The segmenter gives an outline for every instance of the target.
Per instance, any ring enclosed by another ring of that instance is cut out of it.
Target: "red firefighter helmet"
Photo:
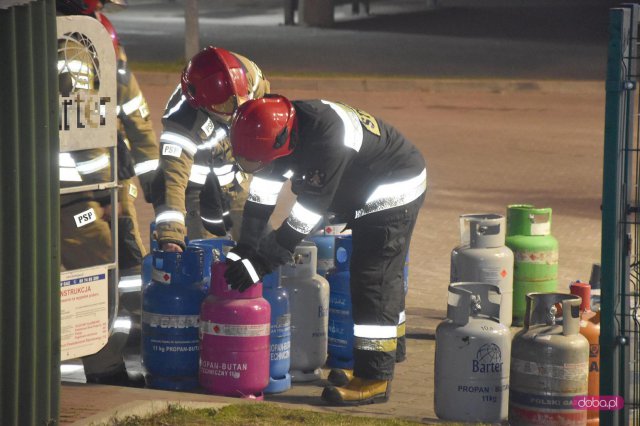
[[[247,100],[249,95],[249,87],[245,72],[239,60],[226,49],[209,46],[198,53],[192,58],[182,72],[181,83],[182,90],[191,106],[195,108],[203,108],[218,114],[230,116],[241,103],[241,101]]]
[[[276,159],[290,154],[293,150],[293,145],[291,141],[291,134],[296,122],[296,110],[288,99],[280,95],[268,95],[263,98],[249,101],[239,107],[232,121],[230,137],[234,156],[241,157],[246,160],[263,164],[267,164]]]
[[[95,14],[96,17],[102,24],[108,32],[114,46],[116,52],[116,56],[118,54],[119,44],[118,38],[115,29],[109,19],[103,14],[97,11]]]

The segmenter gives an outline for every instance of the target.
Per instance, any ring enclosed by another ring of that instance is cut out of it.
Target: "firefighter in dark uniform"
[[[58,12],[66,15],[81,14],[92,16],[101,22],[110,35],[114,45],[118,67],[117,74],[118,157],[119,209],[118,214],[119,236],[118,246],[120,277],[129,273],[138,273],[145,250],[140,237],[134,202],[137,195],[137,189],[131,178],[137,174],[147,200],[151,198],[150,189],[158,162],[158,147],[146,103],[135,78],[126,68],[126,56],[108,19],[98,11],[104,6],[102,0],[57,0]],[[65,269],[74,269],[115,262],[111,259],[112,245],[108,211],[109,198],[105,190],[62,195],[61,201],[61,245],[62,265]],[[130,320],[117,318],[113,331],[106,346],[96,354],[82,358],[87,382],[123,385],[141,386],[145,384],[142,375],[127,373],[124,363],[123,354],[131,326]],[[62,187],[111,181],[109,150],[104,149],[92,149],[60,154],[60,178]],[[84,49],[80,45],[73,48],[66,39],[59,48],[59,63],[60,89],[62,93],[80,90],[91,90],[96,74],[92,69],[95,59],[77,55]],[[119,299],[133,313],[140,308],[139,287],[138,291],[125,293]],[[83,212],[90,212],[93,222],[80,225],[74,218]],[[111,0],[115,4],[126,6],[125,0]],[[126,294],[134,295],[127,299]]]
[[[225,276],[230,286],[243,291],[278,266],[291,260],[296,245],[311,232],[329,212],[346,221],[353,232],[353,254],[350,266],[350,279],[354,326],[354,377],[344,386],[327,386],[321,397],[330,404],[349,405],[383,402],[388,399],[396,358],[398,324],[404,307],[403,268],[413,229],[426,192],[427,177],[424,159],[418,150],[394,128],[365,112],[340,103],[321,100],[291,102],[283,96],[274,95],[246,103],[238,109],[231,128],[231,141],[235,158],[241,169],[254,174],[245,208],[239,245],[227,256],[229,264]],[[275,207],[279,191],[287,179],[291,179],[291,189],[298,196],[287,218],[277,230],[265,233],[265,227]]]
[[[249,176],[239,171],[234,164],[228,134],[230,120],[237,107],[248,100],[260,98],[269,92],[269,83],[256,65],[245,57],[221,48],[211,46],[204,49],[192,58],[182,74],[181,83],[171,96],[162,119],[164,129],[160,139],[160,164],[157,178],[154,184],[155,236],[163,250],[180,251],[185,247],[185,237],[192,239],[225,236],[233,223],[239,224],[242,219],[242,211],[248,191]],[[222,191],[222,207],[217,201],[210,209],[206,201],[201,208],[200,195],[205,187],[214,192]]]

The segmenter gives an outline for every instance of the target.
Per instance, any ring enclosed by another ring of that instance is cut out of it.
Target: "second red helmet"
[[[238,59],[230,52],[222,48],[209,46],[195,55],[189,62],[182,73],[181,82],[182,91],[190,105],[196,108],[203,108],[218,114],[231,115],[240,103],[239,98],[247,98],[249,94],[249,87],[244,69]]]
[[[296,111],[291,102],[283,96],[277,95],[269,95],[263,98],[249,101],[239,107],[232,121],[230,137],[234,156],[240,156],[247,160],[266,164],[278,158],[289,154],[294,150],[291,141],[291,134],[296,122]]]

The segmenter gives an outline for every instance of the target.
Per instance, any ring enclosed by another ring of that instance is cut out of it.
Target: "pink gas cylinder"
[[[200,385],[207,391],[213,394],[247,398],[262,398],[262,392],[269,382],[270,346],[270,305],[262,296],[262,283],[255,284],[242,293],[229,287],[224,277],[226,266],[224,262],[215,262],[212,267],[211,284],[208,295],[202,304],[200,318],[200,355],[199,378]]]

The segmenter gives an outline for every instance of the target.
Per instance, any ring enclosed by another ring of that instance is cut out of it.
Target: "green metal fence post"
[[[637,4],[610,10],[609,40],[606,85],[604,158],[603,171],[601,268],[602,297],[602,315],[600,343],[601,347],[600,394],[626,396],[627,382],[625,375],[625,361],[628,357],[628,338],[624,324],[626,320],[625,312],[628,308],[625,295],[629,283],[630,227],[628,218],[631,175],[631,158],[627,149],[633,144],[635,118],[633,114],[636,96],[635,68],[638,13]],[[628,422],[628,410],[618,411],[600,411],[600,419],[602,425],[622,425]]]
[[[38,0],[22,5],[0,10],[0,134],[0,239],[0,343],[0,423],[10,425],[48,425],[57,423],[59,418],[60,364],[59,234],[58,125],[58,88],[56,62],[56,23],[55,0]]]

